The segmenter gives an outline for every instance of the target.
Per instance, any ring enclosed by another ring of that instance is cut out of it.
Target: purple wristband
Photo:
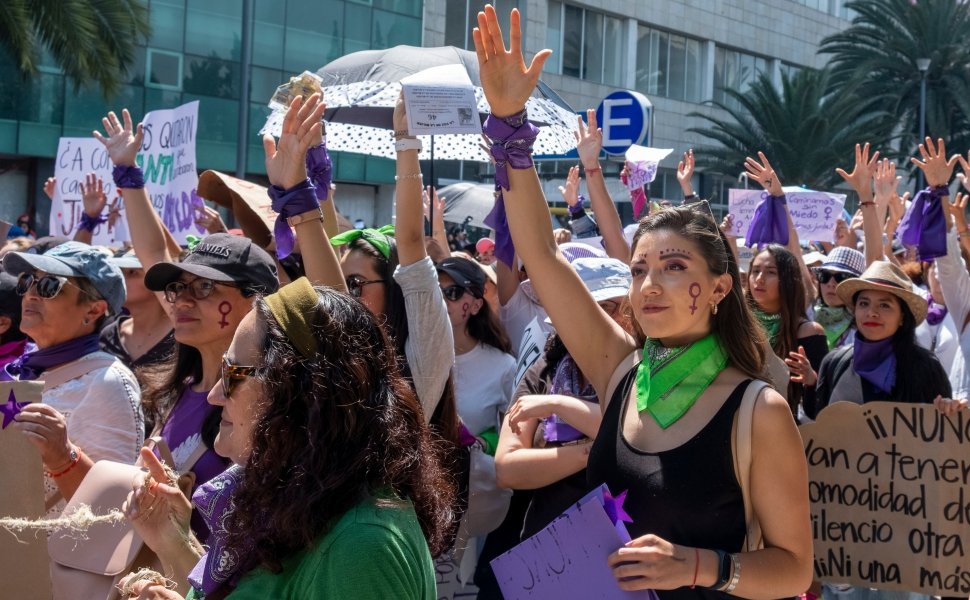
[[[293,252],[295,239],[287,221],[287,218],[302,214],[319,208],[320,206],[316,196],[314,187],[309,178],[288,189],[273,185],[267,190],[272,202],[272,209],[278,213],[274,228],[277,258],[284,258]]]
[[[309,178],[314,186],[316,197],[319,201],[326,201],[329,197],[330,187],[332,180],[332,161],[330,157],[326,145],[325,141],[319,145],[309,148],[306,155],[306,167]]]
[[[140,167],[134,165],[126,166],[117,165],[113,169],[112,173],[115,184],[120,189],[141,189],[145,187],[143,171]]]
[[[516,169],[524,169],[533,167],[532,152],[532,147],[539,132],[538,128],[526,120],[525,110],[519,113],[503,119],[489,115],[484,124],[482,132],[493,141],[490,150],[495,162],[495,181],[505,190],[509,189],[508,167]]]
[[[108,219],[102,216],[94,217],[89,216],[88,214],[82,211],[80,220],[77,226],[78,230],[85,230],[93,233],[94,229],[99,225],[108,221]]]
[[[572,217],[580,217],[585,214],[585,210],[584,205],[586,200],[584,194],[579,194],[577,203],[573,205],[568,207],[568,211]]]

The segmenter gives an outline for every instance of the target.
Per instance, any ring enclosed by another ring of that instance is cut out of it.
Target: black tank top
[[[748,381],[739,384],[708,424],[693,438],[679,447],[654,454],[637,450],[622,436],[622,418],[635,372],[635,367],[621,380],[608,406],[588,460],[587,473],[591,486],[606,483],[614,495],[629,490],[624,507],[634,521],[626,526],[633,538],[652,533],[674,544],[731,552],[741,551],[746,531],[742,492],[734,471],[731,439],[734,416],[740,406]],[[656,592],[662,600],[693,600],[731,597],[726,594],[708,589],[684,587],[674,590]]]

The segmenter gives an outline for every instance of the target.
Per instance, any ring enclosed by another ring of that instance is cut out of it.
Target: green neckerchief
[[[781,314],[770,314],[763,311],[756,307],[752,307],[753,312],[768,337],[770,346],[774,347],[779,335],[781,324]]]
[[[378,229],[364,228],[366,229],[352,229],[332,237],[330,240],[331,245],[338,246],[348,244],[361,237],[372,246],[387,260],[390,254],[390,243],[388,239],[394,235],[394,225],[385,225]]]
[[[851,326],[852,322],[852,314],[844,307],[832,307],[820,303],[815,307],[814,318],[824,329],[829,350],[833,350],[836,346],[841,338]]]
[[[647,410],[659,425],[665,429],[682,417],[717,376],[727,366],[727,354],[715,336],[711,334],[685,347],[677,348],[664,348],[657,340],[647,339],[644,348],[644,358],[637,368],[636,379],[637,408],[639,412]]]

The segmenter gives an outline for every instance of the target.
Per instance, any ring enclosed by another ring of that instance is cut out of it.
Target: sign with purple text
[[[834,242],[836,222],[841,217],[846,195],[815,191],[795,186],[783,187],[790,212],[800,241]],[[734,224],[731,234],[737,237],[744,237],[757,207],[766,192],[758,189],[729,189],[729,211],[734,217]]]
[[[135,160],[143,170],[146,188],[152,203],[162,222],[180,244],[185,244],[187,234],[204,235],[206,230],[195,223],[197,212],[205,204],[197,194],[198,178],[196,162],[196,137],[199,101],[194,101],[173,109],[158,110],[147,113],[143,119],[144,137],[141,150]],[[61,138],[55,165],[55,176],[58,182],[50,212],[50,230],[52,235],[73,236],[82,211],[81,184],[86,174],[93,171],[103,180],[109,204],[117,195],[111,172],[113,166],[103,146],[94,138]],[[122,208],[122,218],[115,221],[112,227],[103,224],[94,230],[93,243],[118,246],[129,239]]]

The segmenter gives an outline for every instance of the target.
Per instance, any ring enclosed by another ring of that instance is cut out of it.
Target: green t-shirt
[[[299,553],[283,561],[282,573],[274,574],[264,568],[255,569],[244,576],[237,587],[227,598],[234,600],[292,599],[307,600],[343,598],[384,600],[388,598],[422,600],[435,598],[435,580],[433,564],[427,544],[412,505],[408,500],[399,507],[378,507],[371,498],[351,509],[341,517],[332,530],[316,543],[312,550]],[[188,600],[199,597],[189,593]]]

